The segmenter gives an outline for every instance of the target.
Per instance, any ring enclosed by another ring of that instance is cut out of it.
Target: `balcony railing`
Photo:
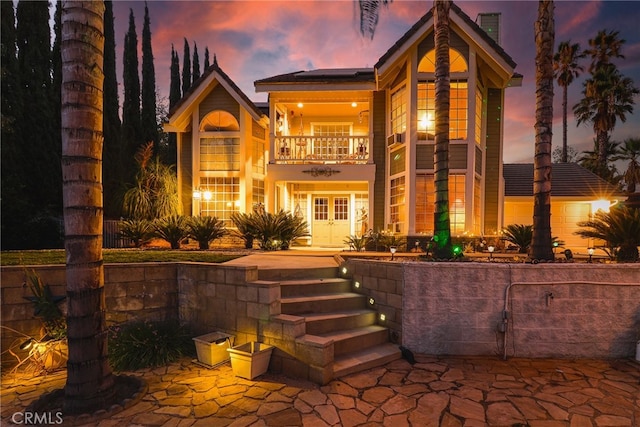
[[[349,136],[337,137],[315,136],[279,136],[275,138],[275,148],[274,159],[275,163],[317,164],[330,163],[355,164],[363,164],[368,162],[369,156],[369,136]]]

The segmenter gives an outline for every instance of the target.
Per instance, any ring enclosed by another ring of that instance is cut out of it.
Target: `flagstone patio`
[[[268,373],[251,381],[235,377],[228,363],[213,369],[207,369],[189,359],[160,368],[129,373],[143,378],[148,383],[148,391],[139,402],[120,412],[83,424],[87,426],[207,426],[388,426],[525,426],[536,427],[559,426],[640,426],[640,364],[630,360],[501,359],[489,357],[468,358],[454,357],[435,357],[417,354],[414,366],[402,359],[377,368],[337,379],[324,386]],[[62,371],[47,376],[32,378],[5,375],[2,379],[2,425],[17,425],[11,418],[44,393],[64,386],[66,374]]]

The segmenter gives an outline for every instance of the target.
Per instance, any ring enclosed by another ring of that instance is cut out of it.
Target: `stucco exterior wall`
[[[505,355],[505,335],[507,357],[575,357],[598,358],[632,357],[635,352],[636,342],[640,337],[640,264],[521,264],[390,262],[351,260],[347,263],[348,273],[361,284],[357,291],[375,298],[375,308],[386,315],[386,323],[400,338],[401,343],[415,352],[440,355]]]

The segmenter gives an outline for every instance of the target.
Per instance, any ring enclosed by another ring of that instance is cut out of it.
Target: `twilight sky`
[[[294,71],[322,68],[371,67],[434,3],[430,0],[415,1],[395,0],[381,11],[379,23],[373,40],[364,39],[358,31],[359,19],[356,0],[303,1],[148,1],[157,86],[160,95],[168,99],[171,44],[176,48],[182,68],[184,37],[188,40],[193,55],[193,42],[197,44],[201,68],[204,63],[205,46],[209,48],[212,62],[215,53],[219,65],[251,100],[266,101],[266,94],[255,92],[253,82],[260,79]],[[504,153],[504,162],[532,162],[534,153],[535,67],[534,22],[537,16],[537,1],[455,1],[473,21],[482,12],[501,13],[501,45],[517,64],[515,71],[525,76],[522,87],[508,89],[506,95]],[[556,46],[562,41],[570,40],[585,49],[599,30],[617,30],[625,41],[622,52],[626,58],[615,61],[621,72],[634,80],[636,87],[640,87],[640,1],[555,1]],[[133,10],[140,50],[144,13],[144,1],[113,1],[118,69],[118,82],[122,85],[122,48],[128,25],[129,9]],[[593,150],[594,133],[590,125],[576,126],[570,108],[581,99],[583,75],[569,89],[568,143],[578,151]],[[612,137],[618,142],[630,137],[640,137],[640,97],[635,97],[635,114],[624,123],[618,121]],[[562,129],[561,88],[555,87],[553,147],[562,145]]]

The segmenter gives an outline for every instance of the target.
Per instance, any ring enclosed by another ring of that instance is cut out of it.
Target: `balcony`
[[[303,136],[279,136],[275,137],[274,163],[279,164],[367,164],[369,159],[369,136],[349,136],[345,137]]]

